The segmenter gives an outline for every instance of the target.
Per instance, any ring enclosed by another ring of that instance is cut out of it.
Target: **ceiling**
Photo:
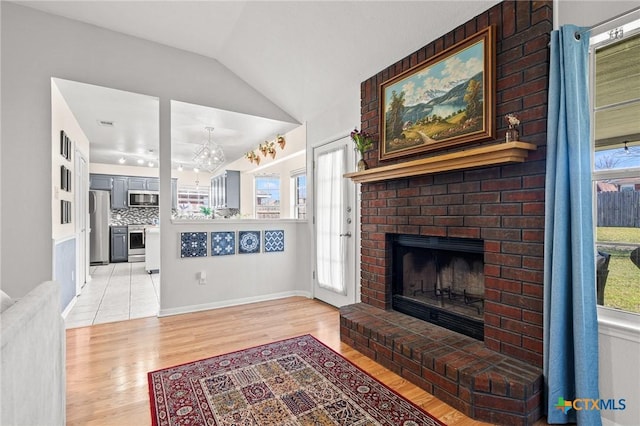
[[[139,1],[39,1],[17,2],[22,5],[216,59],[300,123],[307,121],[329,110],[347,93],[371,76],[496,4],[497,0],[472,0],[468,1]],[[200,110],[204,117],[190,122],[189,112],[195,113],[196,106],[184,107],[183,125],[193,131],[202,128],[201,137],[206,138],[205,126],[215,127],[214,136],[221,138],[249,127],[233,117],[237,127],[220,125],[214,121],[225,114],[219,111]],[[157,151],[157,122],[128,123],[125,116],[118,119],[119,126],[132,125],[128,132],[149,135]],[[182,135],[177,128],[171,139],[187,142],[193,140],[193,133]],[[274,138],[273,129],[265,125],[265,133],[251,142]],[[107,95],[105,109],[113,111],[115,99]],[[116,117],[91,117],[87,121],[110,120]],[[100,131],[87,135],[93,144]],[[134,147],[145,144],[141,137]],[[140,103],[153,103],[147,97]],[[291,123],[270,123],[285,126]],[[143,129],[154,125],[155,130]]]
[[[159,115],[159,100],[155,97],[61,79],[53,78],[55,83],[90,142],[90,161],[94,163],[111,164],[123,164],[129,166],[158,167]],[[285,122],[180,102],[171,101],[172,145],[172,168],[183,166],[187,169],[194,166],[195,153],[201,144],[209,139],[208,127],[212,127],[211,140],[222,147],[226,158],[225,164],[240,158],[250,149],[255,149],[259,142],[275,139],[276,135],[286,133],[299,125]]]

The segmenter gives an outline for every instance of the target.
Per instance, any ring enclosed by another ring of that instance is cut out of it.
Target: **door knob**
[[[346,237],[350,237],[352,236],[351,232],[347,232],[345,233],[338,235],[342,237],[344,236]]]

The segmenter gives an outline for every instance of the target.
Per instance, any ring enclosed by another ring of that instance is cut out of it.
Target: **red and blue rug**
[[[408,401],[320,342],[310,335],[305,335],[148,373],[153,426],[186,425],[226,426],[237,425],[292,425],[353,425],[442,426],[440,422],[414,404]]]

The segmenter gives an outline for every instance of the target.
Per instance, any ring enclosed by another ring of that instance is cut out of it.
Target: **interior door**
[[[356,302],[356,270],[355,205],[355,185],[343,177],[348,165],[354,163],[354,154],[348,136],[314,149],[314,216],[315,264],[314,297],[338,307]]]
[[[75,150],[75,201],[76,209],[75,216],[77,219],[76,223],[77,247],[76,295],[79,295],[83,286],[90,280],[89,269],[89,216],[88,205],[89,187],[88,189],[89,176],[88,165],[86,160],[79,151]]]

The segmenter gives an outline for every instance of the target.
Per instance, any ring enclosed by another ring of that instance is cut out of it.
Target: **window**
[[[271,175],[269,176],[257,176],[255,179],[255,217],[259,219],[274,218],[280,218],[280,177]]]
[[[292,217],[298,219],[306,219],[306,201],[307,197],[306,178],[306,171],[292,172],[292,183],[291,187],[293,188],[292,195]]]
[[[177,203],[178,211],[182,214],[196,213],[200,212],[201,207],[209,207],[209,194],[210,188],[206,186],[178,186],[177,191]]]
[[[591,82],[593,137],[593,163],[594,217],[596,248],[597,297],[599,306],[640,314],[640,118],[640,33],[640,21],[635,21],[635,29],[629,25],[591,36]]]

